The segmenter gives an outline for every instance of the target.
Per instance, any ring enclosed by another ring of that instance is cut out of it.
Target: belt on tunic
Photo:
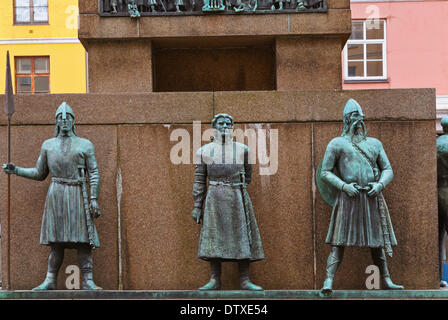
[[[357,184],[355,184],[354,187],[359,191],[364,191],[366,192],[371,190],[371,186],[361,186]]]
[[[52,182],[60,184],[64,184],[74,186],[79,186],[81,185],[81,181],[77,180],[78,179],[73,179],[61,178],[53,177],[52,180]]]
[[[242,186],[247,186],[247,185],[240,182],[234,183],[235,182],[221,181],[209,181],[209,185],[220,186],[226,186],[234,188],[240,188]]]

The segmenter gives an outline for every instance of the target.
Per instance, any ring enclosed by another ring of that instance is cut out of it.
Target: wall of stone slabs
[[[352,96],[362,105],[367,118],[368,134],[382,141],[394,169],[395,178],[385,192],[399,245],[389,263],[393,280],[411,289],[438,289],[435,130],[435,93],[433,89],[400,89],[396,90],[249,92],[118,94],[54,95],[16,96],[12,132],[12,159],[16,164],[27,167],[35,164],[42,142],[54,134],[54,112],[61,101],[67,101],[75,111],[78,134],[91,140],[95,146],[102,179],[100,198],[103,215],[97,222],[102,247],[94,252],[94,275],[97,283],[107,289],[118,289],[120,261],[123,267],[121,275],[124,289],[195,289],[205,283],[209,276],[208,263],[198,260],[196,254],[200,228],[191,218],[194,165],[173,165],[170,160],[170,150],[178,142],[169,140],[173,130],[182,128],[192,133],[192,121],[204,122],[202,129],[207,129],[214,113],[227,112],[234,115],[238,128],[278,129],[278,172],[270,176],[260,175],[260,165],[254,165],[253,182],[249,189],[260,228],[266,256],[266,260],[252,264],[252,279],[266,289],[319,289],[325,276],[325,264],[330,248],[324,242],[332,209],[322,200],[313,183],[313,173],[322,157],[328,142],[341,133],[343,105]],[[50,181],[38,182],[12,177],[11,242],[11,285],[16,290],[31,289],[42,281],[45,275],[49,248],[39,245],[41,217],[46,194]],[[365,269],[371,262],[369,249],[348,248],[334,286],[339,289],[362,289],[366,278]],[[1,219],[3,225],[2,262],[2,279],[6,281],[6,177],[0,180]],[[235,289],[239,285],[236,264],[226,263],[223,269],[223,289]],[[122,173],[121,224],[121,253],[119,253],[117,189],[118,167]],[[59,288],[64,289],[66,265],[76,264],[76,253],[67,249],[65,263],[60,273]],[[0,119],[1,161],[6,162],[6,122]]]

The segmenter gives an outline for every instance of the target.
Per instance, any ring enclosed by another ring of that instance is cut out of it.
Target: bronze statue
[[[78,263],[83,275],[82,290],[97,290],[102,289],[94,283],[92,273],[93,264],[92,257],[92,249],[100,246],[97,231],[92,219],[91,215],[95,218],[99,217],[101,213],[97,202],[100,183],[100,178],[93,145],[89,140],[77,136],[75,129],[75,114],[67,103],[63,102],[56,112],[56,123],[55,138],[49,139],[42,144],[41,151],[35,168],[22,168],[10,163],[2,165],[6,174],[12,174],[34,180],[43,181],[50,173],[52,177],[46,200],[42,221],[40,244],[50,246],[51,250],[49,256],[47,275],[43,283],[32,290],[55,290],[57,286],[57,275],[63,260],[65,248],[76,248],[78,253]],[[90,188],[90,198],[87,194],[86,171],[87,171]]]
[[[198,249],[198,258],[211,262],[211,280],[199,290],[219,290],[221,286],[221,261],[235,261],[239,263],[240,281],[240,288],[244,290],[262,290],[262,288],[252,283],[249,278],[249,262],[265,259],[260,236],[251,201],[246,189],[251,180],[252,169],[249,159],[249,150],[246,145],[233,141],[232,131],[233,125],[233,118],[226,114],[218,114],[213,119],[212,126],[215,130],[212,142],[201,147],[196,154],[195,179],[193,191],[194,203],[193,218],[198,224],[203,220]],[[210,182],[207,189],[207,176]]]
[[[392,247],[397,245],[387,206],[381,191],[393,180],[393,171],[381,142],[375,138],[367,137],[366,127],[363,121],[364,117],[361,107],[355,100],[351,99],[346,104],[344,110],[344,129],[341,137],[334,138],[328,145],[318,173],[318,183],[319,189],[325,200],[332,197],[334,201],[328,201],[333,207],[326,243],[331,244],[332,248],[327,262],[326,277],[321,292],[325,295],[331,294],[334,276],[343,257],[344,246],[370,247],[374,264],[379,267],[383,289],[403,289],[403,287],[392,282],[389,274],[385,251],[392,257]],[[322,181],[330,186],[334,192],[332,196],[327,195],[322,187]]]
[[[237,0],[233,3],[229,1],[227,7],[233,7],[234,11],[237,12],[255,12],[258,6],[258,1],[256,0]]]
[[[273,0],[271,8],[272,12],[273,11],[277,9],[278,10],[282,10],[290,7],[291,5],[291,0]]]
[[[202,8],[202,11],[205,12],[210,12],[225,11],[226,7],[223,2],[223,0],[204,0],[204,4]]]
[[[439,237],[439,257],[440,287],[446,287],[447,283],[442,279],[442,264],[445,254],[446,233],[448,229],[448,117],[444,117],[441,121],[441,125],[443,129],[444,134],[438,138],[436,143],[437,149],[437,176],[438,198],[438,215]]]

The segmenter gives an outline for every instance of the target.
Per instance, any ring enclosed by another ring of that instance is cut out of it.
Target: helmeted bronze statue
[[[437,150],[437,176],[438,198],[438,214],[439,236],[439,253],[440,287],[446,287],[447,283],[443,281],[442,272],[442,261],[445,255],[445,249],[446,233],[448,230],[448,117],[444,117],[441,121],[442,129],[443,127],[444,134],[438,138],[436,142]]]
[[[100,246],[96,228],[92,220],[92,216],[96,218],[101,214],[97,201],[100,183],[100,178],[93,145],[89,140],[78,137],[75,130],[75,117],[74,113],[68,104],[63,102],[56,112],[56,125],[55,138],[49,139],[42,144],[41,151],[35,168],[22,168],[10,163],[3,166],[6,173],[40,181],[45,180],[49,173],[53,176],[47,195],[42,221],[40,243],[51,247],[46,278],[43,283],[32,290],[54,290],[57,286],[57,275],[63,260],[64,248],[76,248],[78,252],[78,264],[83,274],[82,289],[87,290],[95,290],[102,289],[93,282],[92,271],[93,266],[92,255],[92,249]],[[86,171],[87,171],[90,188],[90,199],[87,194]]]
[[[332,246],[330,254],[327,261],[326,276],[321,293],[326,294],[332,293],[333,280],[339,265],[342,261],[345,246],[370,247],[374,264],[379,267],[383,289],[403,289],[403,287],[395,284],[391,281],[387,265],[385,250],[392,257],[392,247],[397,245],[387,206],[381,191],[393,180],[393,171],[381,142],[375,138],[367,137],[366,128],[363,121],[364,117],[361,107],[355,100],[349,99],[344,109],[344,129],[341,137],[334,138],[328,145],[317,176],[319,189],[325,200],[330,203],[333,207],[326,243]],[[325,191],[323,183],[331,187]]]
[[[246,189],[251,180],[252,169],[249,159],[249,150],[246,145],[233,141],[232,131],[233,125],[233,118],[226,114],[218,114],[213,119],[212,126],[215,130],[213,141],[200,148],[196,155],[195,179],[193,191],[194,202],[193,219],[198,223],[203,220],[199,243],[198,258],[209,261],[211,266],[211,280],[199,290],[219,290],[221,286],[221,261],[235,261],[239,263],[240,281],[240,288],[244,290],[262,290],[262,288],[249,281],[249,262],[265,259],[261,239],[251,201]],[[209,181],[207,189],[207,176]]]

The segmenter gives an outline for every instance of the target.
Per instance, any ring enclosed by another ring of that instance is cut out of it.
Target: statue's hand
[[[369,185],[370,187],[371,185],[371,189],[368,193],[369,198],[370,197],[374,197],[378,195],[382,190],[383,189],[383,185],[380,183],[373,182],[369,183]]]
[[[7,164],[3,164],[3,169],[5,173],[10,174],[15,174],[16,172],[15,173],[16,169],[16,167],[13,163],[9,163]]]
[[[101,214],[101,211],[99,207],[98,203],[96,199],[91,199],[90,202],[90,207],[91,213],[94,218],[98,218]]]
[[[200,208],[195,207],[193,210],[192,215],[194,221],[198,224],[200,224],[200,223],[202,219],[202,209]]]
[[[342,192],[343,191],[350,197],[354,197],[358,195],[359,195],[359,190],[356,189],[355,186],[356,183],[351,183],[349,184],[344,184],[342,188]]]

